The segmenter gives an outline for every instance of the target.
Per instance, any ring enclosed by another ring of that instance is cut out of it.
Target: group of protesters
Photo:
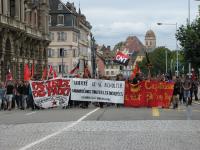
[[[35,107],[32,95],[30,86],[28,81],[22,81],[16,80],[18,81],[9,80],[4,83],[2,81],[0,84],[0,109],[9,110],[9,111],[14,108],[21,109],[21,110],[28,109],[30,108],[35,109]]]
[[[13,81],[9,80],[11,81],[6,81],[6,83],[0,83],[0,109],[9,110],[9,111],[14,108],[20,109],[22,110],[31,108],[32,110],[37,109],[41,109],[35,105],[32,94],[31,89],[31,88],[28,81]],[[154,77],[156,78],[151,78],[151,80],[157,80],[167,82],[174,82],[174,88],[173,95],[171,103],[173,108],[178,108],[179,103],[180,104],[184,104],[187,106],[192,104],[193,96],[196,101],[198,100],[198,86],[200,85],[197,76],[193,78],[189,77],[188,75],[184,76],[175,76],[172,78],[166,75],[161,75],[159,76]],[[76,107],[87,108],[90,102],[75,101],[71,101],[70,99],[69,104],[66,108],[72,107]],[[127,79],[126,81],[133,84],[138,84],[141,80],[146,80],[142,74],[136,74],[136,76],[132,79]],[[95,105],[100,107],[101,108],[105,107],[104,106],[104,105],[109,106],[114,104],[102,103],[104,102],[97,102],[99,103],[95,103]],[[114,80],[119,81],[125,81],[125,80],[122,74],[118,74]],[[103,77],[99,77],[99,79],[108,80],[112,80],[108,77],[104,76]],[[121,106],[121,104],[116,104],[117,107]],[[89,78],[87,77],[82,77],[85,78]]]

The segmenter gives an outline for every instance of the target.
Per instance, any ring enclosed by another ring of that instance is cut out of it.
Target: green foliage
[[[188,66],[188,62],[191,62],[193,69],[194,67],[196,71],[198,67],[199,69],[200,67],[200,18],[198,18],[190,25],[183,26],[183,24],[178,30],[176,36],[177,39],[180,43],[181,47],[182,47],[184,52],[185,66]]]
[[[114,47],[114,51],[118,50],[116,49],[121,49],[124,44],[124,42],[121,42],[117,43]]]
[[[168,64],[167,62],[168,68],[168,72],[170,69],[170,60],[171,60],[173,56],[172,57],[172,52],[168,49],[164,47],[160,47],[156,48],[153,52],[149,53],[148,52],[149,59],[151,63],[152,67],[151,68],[151,74],[155,76],[155,75],[160,74],[162,74],[166,72],[166,53],[167,51],[168,60]],[[147,61],[145,57],[143,60],[143,61],[138,64],[142,72],[147,75],[148,73],[148,69],[146,65]]]

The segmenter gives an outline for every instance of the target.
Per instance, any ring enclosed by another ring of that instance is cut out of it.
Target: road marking
[[[35,111],[33,112],[31,112],[24,115],[31,115],[37,112]]]
[[[73,123],[62,129],[57,131],[58,132],[55,132],[40,139],[25,146],[19,149],[20,150],[26,150],[36,145],[37,144],[38,144],[47,140],[63,132],[63,131],[67,131],[69,129],[73,127],[86,118],[93,113],[100,109],[101,108],[97,108],[91,111],[85,115],[83,116],[79,119]]]
[[[152,110],[152,116],[155,117],[159,117],[160,116],[159,109],[155,107],[153,107]]]
[[[193,103],[200,105],[200,103],[193,100]]]

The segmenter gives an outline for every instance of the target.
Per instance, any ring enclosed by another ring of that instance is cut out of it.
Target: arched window
[[[10,15],[11,17],[15,17],[15,0],[10,0]]]

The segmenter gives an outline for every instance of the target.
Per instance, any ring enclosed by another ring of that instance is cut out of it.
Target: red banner
[[[135,84],[126,83],[125,92],[125,99],[124,104],[125,102],[125,106],[132,107],[158,107],[169,108],[173,92],[174,84],[173,82],[168,82],[150,81],[146,80],[139,83],[134,85]]]
[[[36,105],[42,108],[47,108],[59,106],[67,106],[68,104],[71,89],[70,88],[70,79],[62,78],[56,78],[56,79],[41,81],[30,81],[31,88],[34,101]]]

